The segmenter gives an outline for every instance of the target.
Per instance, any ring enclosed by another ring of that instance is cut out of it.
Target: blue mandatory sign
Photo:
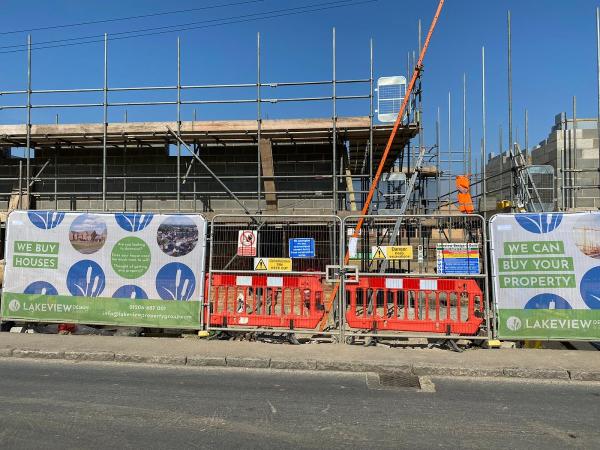
[[[315,258],[315,242],[314,238],[294,238],[289,240],[289,258]]]

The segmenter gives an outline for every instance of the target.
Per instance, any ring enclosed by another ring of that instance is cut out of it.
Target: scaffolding
[[[5,152],[5,167],[0,178],[0,197],[14,207],[95,211],[142,210],[189,212],[230,211],[231,205],[217,202],[235,195],[249,210],[260,213],[266,209],[289,210],[308,200],[305,209],[337,211],[350,209],[351,198],[364,196],[373,177],[373,167],[381,157],[392,127],[387,124],[374,124],[374,72],[373,41],[369,42],[368,77],[355,79],[337,78],[336,35],[332,30],[331,79],[304,81],[267,81],[261,75],[261,38],[258,32],[256,42],[256,80],[248,83],[216,84],[183,84],[181,73],[181,43],[177,38],[176,84],[120,87],[109,84],[108,35],[104,36],[103,86],[99,87],[63,89],[32,89],[32,45],[29,37],[27,48],[27,89],[0,92],[0,112],[14,110],[26,112],[26,122],[19,125],[0,125],[0,149]],[[183,121],[183,107],[208,108],[212,105],[255,105],[256,115],[254,120],[197,121],[195,109],[193,120]],[[330,117],[301,119],[267,119],[263,110],[265,105],[308,103],[329,104]],[[102,112],[102,124],[61,124],[57,113],[55,124],[33,124],[32,113],[37,110],[61,111],[67,109],[94,109]],[[174,107],[173,120],[168,122],[129,122],[127,111],[129,107]],[[408,144],[421,131],[416,115],[401,127],[395,141],[389,170]],[[359,100],[369,113],[359,117],[338,117],[339,104]],[[293,152],[298,161],[290,160],[284,173],[275,170],[283,147]],[[70,103],[64,97],[83,94],[98,97],[98,101]],[[296,88],[311,90],[311,95],[266,95],[266,91],[287,92]],[[124,110],[124,121],[109,122],[110,111]],[[203,160],[215,173],[207,173],[192,161]],[[16,159],[7,156],[17,146],[25,153]],[[44,102],[36,99],[59,96],[62,101]],[[215,182],[215,177],[231,188],[229,192]],[[234,164],[226,164],[229,157],[240,158]],[[116,101],[123,94],[135,98]],[[159,98],[139,100],[139,96]],[[353,91],[347,94],[341,93],[344,89]]]

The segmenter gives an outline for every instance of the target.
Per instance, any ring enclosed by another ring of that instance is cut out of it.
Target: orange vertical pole
[[[399,112],[383,153],[366,199],[360,215],[364,216],[368,214],[373,197],[384,168],[386,161],[399,127],[402,122],[403,117],[411,95],[422,68],[424,58],[428,48],[433,32],[436,26],[444,4],[446,0],[439,0],[436,12],[433,18],[423,46],[420,53],[419,58],[415,67]],[[321,323],[320,330],[324,328],[327,320],[327,316],[339,291],[340,286],[340,282],[337,282],[326,304],[326,313]],[[358,221],[352,237],[357,238],[360,234],[365,219],[361,217]],[[349,258],[349,254],[347,250],[344,259],[344,265],[348,264]]]

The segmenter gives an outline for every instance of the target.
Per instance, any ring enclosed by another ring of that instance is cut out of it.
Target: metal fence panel
[[[428,337],[469,337],[481,339],[490,337],[491,310],[488,306],[485,220],[479,215],[419,215],[387,216],[348,216],[343,220],[344,249],[347,265],[358,272],[358,282],[344,282],[343,310],[345,319],[344,334],[354,336],[360,334],[384,337],[388,333]],[[354,231],[361,217],[365,219],[359,234]]]
[[[336,216],[329,215],[299,216],[270,216],[216,215],[211,222],[207,294],[208,302],[204,322],[208,330],[274,332],[312,334],[334,334],[339,328],[337,313],[337,297],[333,295],[331,285],[324,282],[327,266],[339,264],[341,220]]]

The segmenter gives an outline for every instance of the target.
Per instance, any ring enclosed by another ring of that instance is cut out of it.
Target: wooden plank
[[[259,144],[261,159],[261,163],[263,180],[263,184],[265,192],[265,198],[267,205],[267,210],[272,211],[277,210],[277,199],[275,191],[274,174],[274,169],[271,140],[267,139],[261,139]]]

